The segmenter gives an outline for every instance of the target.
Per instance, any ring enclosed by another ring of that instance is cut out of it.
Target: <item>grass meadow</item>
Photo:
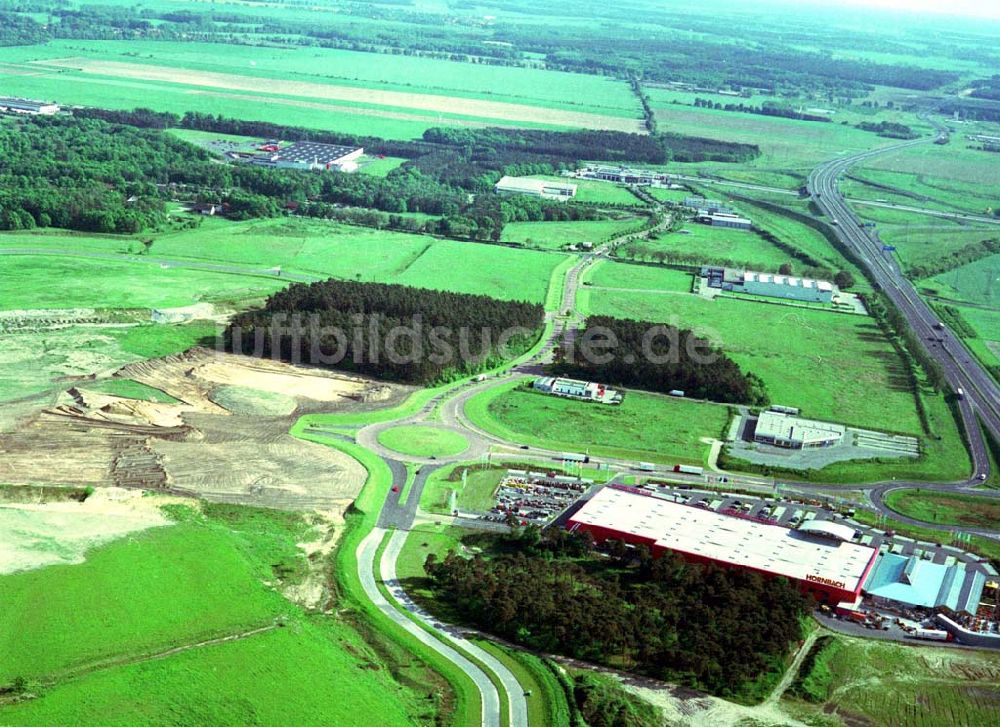
[[[485,466],[480,462],[469,462],[449,466],[436,470],[428,477],[422,493],[420,506],[424,511],[441,514],[450,514],[451,493],[456,492],[456,505],[459,510],[465,512],[485,512],[493,506],[493,494],[503,476],[505,469]],[[462,472],[466,472],[464,486],[462,480]]]
[[[1000,500],[970,495],[914,489],[915,490],[895,490],[887,494],[885,502],[890,508],[901,514],[930,523],[954,525],[994,529],[1000,528]]]
[[[56,40],[43,45],[12,48],[0,73],[7,93],[56,100],[61,103],[129,108],[140,106],[178,113],[194,111],[395,138],[414,138],[432,126],[453,124],[615,128],[639,131],[639,106],[627,83],[616,79],[546,70],[458,63],[442,60],[319,48],[146,41]]]
[[[632,264],[605,259],[597,262],[588,268],[583,277],[585,285],[595,287],[642,290],[653,290],[672,291],[678,293],[691,293],[694,276],[689,272],[658,266]]]
[[[811,670],[801,675],[782,702],[807,724],[828,724],[831,714],[851,723],[891,724],[912,727],[935,727],[939,725],[981,725],[994,723],[996,714],[996,685],[1000,677],[1000,660],[994,652],[892,643],[834,635],[820,641]],[[805,696],[808,701],[791,697],[797,693]]]
[[[335,618],[307,615],[266,584],[277,580],[298,581],[306,559],[295,543],[311,530],[298,515],[208,504],[205,518],[182,507],[177,524],[150,530],[90,551],[84,563],[13,574],[0,578],[0,604],[9,617],[0,624],[0,649],[6,655],[0,667],[0,683],[21,677],[46,684],[32,689],[39,697],[0,708],[0,723],[35,725],[99,722],[124,725],[173,722],[182,713],[186,722],[205,724],[270,724],[282,721],[290,703],[295,703],[300,724],[320,724],[348,719],[345,707],[377,709],[384,724],[407,725],[424,708],[408,688],[400,687],[349,623]],[[148,660],[150,654],[268,626],[273,629]],[[279,618],[285,626],[273,628]]]
[[[559,249],[567,245],[588,241],[598,244],[612,237],[641,227],[646,222],[643,218],[632,216],[621,219],[582,221],[570,221],[518,222],[505,224],[500,241],[520,244],[526,247],[553,250]]]
[[[728,407],[633,391],[627,392],[622,404],[617,406],[603,405],[551,396],[517,387],[517,381],[488,390],[467,402],[465,412],[471,421],[488,432],[506,439],[548,449],[581,452],[587,450],[591,455],[667,463],[679,462],[704,464],[709,449],[701,438],[720,438],[729,420]]]

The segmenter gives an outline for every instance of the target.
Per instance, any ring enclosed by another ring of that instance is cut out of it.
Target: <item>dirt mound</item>
[[[320,370],[197,349],[184,354],[129,364],[116,371],[114,377],[131,379],[165,392],[177,400],[174,404],[124,398],[78,386],[69,389],[55,405],[27,419],[10,435],[0,439],[0,481],[16,484],[89,485],[149,489],[201,497],[211,500],[295,510],[316,510],[340,514],[357,495],[367,475],[360,463],[334,449],[297,440],[288,434],[296,412],[359,406],[358,402],[391,400],[406,393],[406,388]]]

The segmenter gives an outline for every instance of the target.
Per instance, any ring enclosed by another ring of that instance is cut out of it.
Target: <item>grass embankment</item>
[[[928,490],[912,489],[891,491],[886,495],[885,502],[891,509],[903,515],[930,523],[1000,529],[1000,499]]]
[[[831,716],[850,723],[887,724],[918,727],[934,727],[938,725],[982,725],[995,723],[996,714],[996,685],[1000,677],[1000,656],[991,651],[948,650],[927,646],[905,645],[825,634],[819,638],[801,667],[799,675],[783,699],[783,705],[802,721],[811,724],[827,724]]]
[[[271,584],[283,586],[300,583],[308,564],[296,543],[309,537],[312,529],[300,515],[233,506],[205,504],[199,514],[186,507],[172,508],[177,524],[149,530],[92,550],[84,563],[13,574],[0,579],[0,606],[9,617],[0,623],[0,685],[21,680],[33,698],[0,707],[0,723],[34,725],[106,722],[112,714],[116,724],[166,723],[182,712],[197,723],[228,725],[281,722],[291,702],[302,725],[349,720],[356,709],[377,710],[385,724],[407,725],[431,715],[434,708],[412,689],[391,679],[381,660],[347,622],[338,617],[309,614],[283,598]],[[190,649],[184,648],[225,636],[237,638]],[[149,656],[180,648],[151,661]]]
[[[388,448],[406,455],[425,457],[441,457],[457,455],[466,450],[469,445],[468,440],[458,432],[442,428],[417,424],[393,427],[380,432],[378,436],[379,443]]]
[[[547,449],[577,452],[589,451],[592,456],[654,461],[665,463],[681,462],[703,464],[709,447],[699,440],[704,437],[719,438],[730,417],[727,407],[677,399],[634,391],[627,392],[622,404],[617,406],[603,405],[551,396],[519,388],[519,382],[514,381],[491,389],[469,400],[465,407],[465,414],[476,426],[505,439]]]
[[[487,467],[479,462],[468,462],[442,468],[429,475],[421,495],[421,508],[429,513],[450,514],[451,494],[455,493],[456,506],[459,511],[467,513],[485,512],[493,506],[493,494],[506,471],[506,467]],[[463,471],[465,475],[465,482],[463,486]]]
[[[82,388],[84,388],[123,398],[163,403],[175,403],[179,401],[161,390],[131,379],[108,379]]]

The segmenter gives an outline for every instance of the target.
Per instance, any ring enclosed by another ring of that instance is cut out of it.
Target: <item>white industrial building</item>
[[[534,381],[533,388],[538,391],[552,395],[598,402],[609,404],[619,404],[622,400],[621,392],[608,388],[603,384],[566,378],[548,377],[542,377]]]
[[[749,271],[743,271],[726,268],[704,266],[700,274],[709,288],[718,288],[724,291],[810,302],[831,303],[838,290],[832,282],[799,277]]]
[[[346,172],[357,171],[357,159],[363,155],[364,149],[360,147],[343,146],[312,142],[298,142],[277,151],[254,155],[248,162],[254,165],[303,170],[332,170]]]
[[[831,446],[841,441],[846,433],[846,427],[838,424],[806,419],[775,411],[765,411],[759,415],[754,433],[754,441],[765,444],[791,449],[799,449]]]
[[[716,227],[744,230],[750,230],[752,226],[752,220],[734,214],[722,213],[709,213],[706,211],[700,210],[694,221]]]
[[[54,103],[13,97],[0,97],[0,111],[12,113],[17,113],[35,115],[52,115],[57,114],[60,110],[60,106]]]
[[[577,185],[566,183],[522,177],[503,176],[495,185],[495,191],[499,194],[525,194],[550,199],[565,200],[576,196]]]

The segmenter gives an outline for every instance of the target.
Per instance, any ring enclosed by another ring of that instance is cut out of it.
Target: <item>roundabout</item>
[[[449,427],[414,423],[388,427],[378,432],[377,441],[383,447],[399,454],[421,458],[451,458],[466,452],[470,446],[469,440],[462,434]]]

